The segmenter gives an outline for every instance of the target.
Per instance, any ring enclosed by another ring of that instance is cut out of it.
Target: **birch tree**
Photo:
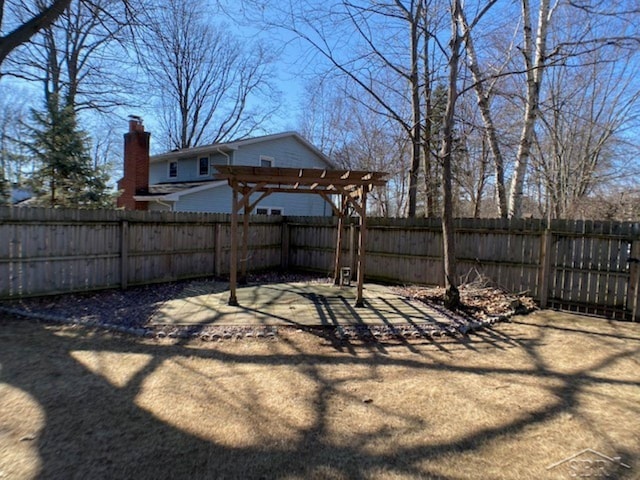
[[[465,10],[461,7],[458,11],[459,19],[463,36],[468,67],[472,76],[474,90],[476,94],[478,108],[482,118],[485,130],[486,142],[493,158],[493,164],[496,199],[499,215],[506,218],[508,214],[507,205],[507,196],[505,185],[504,161],[498,137],[499,133],[493,118],[491,107],[491,98],[494,83],[491,78],[487,78],[481,70],[472,35],[472,28],[476,25],[470,25],[466,18]],[[503,72],[506,61],[503,66],[497,69],[497,73]],[[484,155],[482,159],[484,167]],[[507,51],[507,58],[510,52]]]
[[[522,216],[522,199],[525,177],[530,156],[536,119],[539,111],[541,85],[547,57],[547,34],[550,21],[554,11],[551,7],[550,0],[539,0],[537,28],[534,36],[533,30],[531,5],[529,0],[522,0],[523,43],[522,54],[524,61],[526,81],[526,89],[523,121],[519,144],[510,189],[509,197],[508,216],[517,218]]]

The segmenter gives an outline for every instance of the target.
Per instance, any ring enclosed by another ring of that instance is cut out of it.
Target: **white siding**
[[[236,150],[228,153],[233,165],[260,166],[260,156],[273,157],[275,167],[302,168],[328,168],[329,166],[322,158],[292,135],[279,138],[262,141],[240,147]],[[283,209],[285,215],[302,216],[323,216],[332,214],[331,207],[318,195],[286,194],[279,193],[270,196],[260,202],[259,206]],[[227,185],[200,191],[192,194],[182,195],[173,208],[177,211],[230,213],[232,198],[230,189]],[[178,158],[178,177],[168,178],[168,161],[150,164],[150,184],[195,181],[211,178],[198,175],[198,156]],[[220,164],[227,164],[227,156],[218,152],[212,152],[209,156],[211,165]],[[212,166],[210,175],[214,175],[218,172]],[[156,205],[154,209],[161,208]]]
[[[318,195],[276,193],[264,198],[257,207],[283,208],[284,215],[295,216],[324,216],[332,214],[331,207]],[[232,195],[231,188],[225,185],[182,196],[175,204],[174,211],[196,212],[231,213]],[[258,200],[259,194],[252,196],[253,201]]]
[[[235,153],[234,158],[234,165],[260,166],[260,155],[274,158],[275,167],[312,168],[327,168],[328,166],[321,158],[303,144],[291,136],[270,140],[240,147]]]
[[[148,203],[148,209],[151,211],[170,211],[170,203],[165,203],[161,204],[157,202],[153,201]]]
[[[202,190],[193,194],[183,195],[180,198],[175,204],[174,211],[196,212],[230,213],[232,200],[230,187],[225,185],[219,187]]]

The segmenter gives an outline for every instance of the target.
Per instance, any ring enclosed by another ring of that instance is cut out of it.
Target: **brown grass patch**
[[[139,340],[77,328],[47,326],[24,320],[0,318],[0,478],[37,478],[264,478],[287,479],[326,478],[383,478],[510,479],[571,478],[569,463],[548,472],[546,467],[588,447],[620,460],[632,468],[610,466],[610,478],[638,478],[640,474],[640,325],[542,311],[462,339],[422,340],[399,345],[335,343],[303,331],[283,331],[278,341],[251,340],[205,343],[195,341]]]

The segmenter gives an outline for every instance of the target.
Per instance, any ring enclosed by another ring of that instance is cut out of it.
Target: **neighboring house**
[[[17,185],[16,183],[11,186],[11,194],[10,203],[11,205],[20,206],[29,204],[33,196],[31,189]]]
[[[174,151],[149,157],[150,134],[145,130],[139,117],[131,117],[129,132],[125,136],[124,176],[117,184],[122,193],[118,200],[118,206],[127,209],[231,213],[232,191],[227,182],[213,179],[217,172],[214,165],[235,165],[265,167],[284,167],[334,169],[329,159],[296,132],[288,132]],[[251,213],[302,216],[326,216],[332,214],[331,206],[318,195],[274,193],[260,202]]]

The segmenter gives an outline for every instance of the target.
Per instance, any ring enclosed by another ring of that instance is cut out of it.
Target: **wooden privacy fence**
[[[8,298],[110,288],[227,274],[229,265],[230,216],[225,214],[34,209],[2,207],[0,211],[0,298]],[[480,278],[512,292],[525,292],[537,299],[542,305],[640,321],[640,223],[553,221],[550,226],[540,220],[460,219],[456,221],[458,272],[461,281],[468,282]],[[439,219],[396,219],[370,218],[368,224],[366,277],[393,283],[443,284],[441,225]],[[310,270],[330,274],[333,270],[337,223],[335,218],[317,217],[278,217],[256,216],[250,221],[248,254],[246,260],[250,270],[281,268]],[[342,264],[355,270],[356,221],[345,223]]]
[[[0,212],[0,298],[7,298],[95,290],[226,274],[229,268],[230,215],[221,214],[201,214],[158,212],[76,210],[1,207]],[[259,217],[253,220],[249,232],[248,261],[252,268],[277,268],[281,262],[281,219],[276,217]]]
[[[556,220],[549,225],[545,221],[533,219],[457,219],[456,224],[456,248],[459,280],[464,283],[479,279],[512,292],[526,293],[537,299],[541,305],[619,318],[640,320],[640,223]],[[368,223],[366,278],[394,283],[443,285],[442,233],[439,219],[397,219],[371,218]],[[334,253],[335,223],[332,219],[302,218],[287,217],[289,263],[292,267],[330,272]],[[356,225],[352,224],[345,226],[347,240],[343,254],[343,264],[355,267],[353,257]]]

